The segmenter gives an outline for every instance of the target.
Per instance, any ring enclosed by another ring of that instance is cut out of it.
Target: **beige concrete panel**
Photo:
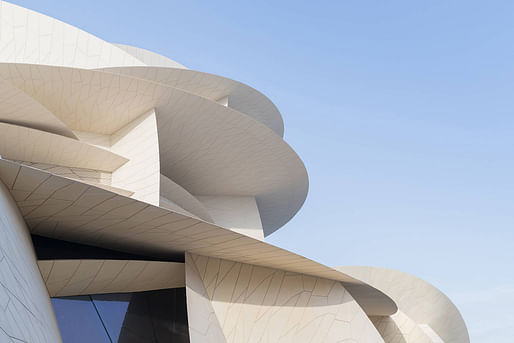
[[[211,224],[164,209],[121,196],[99,188],[6,160],[0,160],[0,178],[8,187],[32,233],[49,237],[139,254],[149,254],[165,257],[172,253],[181,253],[188,251],[192,253],[216,257],[271,268],[300,273],[328,279],[341,281],[347,284],[369,286],[336,270],[272,245]],[[389,310],[386,314],[394,314],[397,310],[396,305],[385,295],[377,291],[379,295],[376,300],[389,305]]]
[[[400,311],[391,316],[369,317],[386,343],[440,343],[430,339],[418,325],[402,312]]]
[[[0,60],[5,62],[28,63],[77,67],[82,68],[96,68],[114,66],[142,66],[144,63],[117,47],[73,26],[67,24],[55,19],[28,9],[1,0],[0,8]]]
[[[167,209],[175,213],[176,213],[189,217],[196,219],[200,219],[199,217],[185,210],[181,207],[168,199],[161,196],[160,199],[159,207]]]
[[[190,343],[227,343],[225,337],[202,280],[203,273],[199,272],[190,254],[186,254],[185,272],[186,276],[186,296]]]
[[[380,290],[395,301],[400,311],[418,325],[428,325],[444,342],[469,343],[469,337],[466,326],[458,310],[448,297],[436,288],[425,281],[406,273],[384,268],[370,267],[346,266],[337,268],[337,269],[358,279]]]
[[[148,66],[150,67],[118,67],[102,69],[105,71],[122,74],[153,81],[168,85],[203,97],[211,100],[217,102],[221,99],[226,99],[226,106],[234,109],[249,116],[267,126],[275,132],[278,136],[283,137],[284,131],[284,125],[282,117],[275,105],[264,95],[255,89],[237,81],[216,75],[197,71],[174,67],[163,68],[165,67]]]
[[[270,129],[241,113],[206,99],[163,84],[105,72],[57,67],[8,64],[0,64],[0,75],[8,80],[41,102],[73,130],[110,134],[126,125],[152,108],[156,108],[161,162],[161,172],[193,194],[255,196],[259,207],[265,235],[272,233],[295,215],[305,200],[308,188],[308,177],[303,163],[292,149]]]
[[[55,165],[22,161],[13,161],[15,162],[35,168],[48,171],[50,173],[68,178],[80,180],[82,182],[96,186],[118,194],[130,197],[134,192],[118,188],[111,186],[112,177],[112,173],[89,169],[65,167]]]
[[[12,124],[0,123],[0,154],[3,158],[73,167],[95,169],[109,172],[118,168],[128,161],[126,158],[112,152],[63,136]]]
[[[164,67],[172,68],[187,69],[186,67],[179,63],[167,57],[163,56],[151,51],[137,47],[121,44],[113,44],[136,58],[144,63],[149,66]]]
[[[142,115],[126,126],[115,133],[111,137],[111,151],[121,155],[129,159],[128,162],[112,173],[112,186],[134,192],[133,198],[155,205],[159,205],[160,188],[160,164],[158,136],[156,118],[154,109]]]
[[[172,209],[171,203],[187,212],[192,214],[205,221],[214,223],[213,219],[205,207],[204,204],[182,187],[164,175],[160,174],[160,195],[165,199],[161,199],[161,207]]]
[[[206,292],[193,293],[194,298],[203,297],[208,299],[227,342],[343,342],[384,342],[369,319],[356,302],[340,283],[336,281],[319,278],[220,259],[190,254],[186,254],[186,286],[190,287],[188,282],[193,278],[188,274],[196,272],[196,279],[193,285],[198,288],[196,284],[199,278]]]
[[[0,120],[1,122],[24,126],[76,139],[77,138],[68,127],[40,103],[25,93],[8,82],[0,80],[0,102],[2,105],[0,108]]]
[[[203,196],[197,195],[196,197],[202,202],[214,220],[214,223],[220,226],[263,241],[264,236],[258,207],[254,197],[242,196]]]
[[[333,269],[269,244],[214,225],[125,197],[113,193],[78,181],[64,178],[45,171],[5,160],[0,160],[0,178],[8,187],[30,228],[31,232],[50,237],[65,239],[71,241],[141,254],[146,252],[165,255],[174,252],[190,251],[194,253],[238,260],[243,262],[292,271],[302,272],[341,281],[360,283]]]
[[[89,132],[77,131],[73,131],[73,132],[79,140],[87,143],[93,145],[107,149],[111,149],[111,135],[101,134]]]
[[[32,342],[51,343],[62,342],[51,303],[45,286],[36,264],[36,257],[28,230],[22,217],[16,205],[4,184],[0,181],[0,342]]]
[[[134,292],[183,287],[185,286],[185,272],[183,263],[151,261],[123,260],[106,260],[41,260],[37,262],[49,293],[51,297],[94,294]]]

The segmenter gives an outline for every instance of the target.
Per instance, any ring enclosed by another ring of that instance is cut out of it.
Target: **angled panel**
[[[110,135],[152,108],[156,110],[160,152],[161,172],[193,194],[255,196],[260,212],[265,235],[270,234],[290,220],[302,206],[308,191],[308,176],[302,161],[286,142],[267,127],[239,112],[193,94],[165,85],[131,77],[96,71],[57,67],[28,65],[0,64],[0,75],[16,85],[41,102],[73,130],[84,131]]]
[[[198,71],[185,69],[174,67],[164,67],[150,66],[148,67],[122,67],[106,68],[101,70],[131,76],[164,84],[183,90],[220,103],[220,99],[224,100],[223,104],[249,116],[270,128],[282,138],[284,134],[284,124],[281,114],[271,100],[255,89],[240,82],[216,75]]]
[[[40,103],[21,90],[17,88],[10,83],[0,79],[0,102],[3,106],[0,106],[0,122],[8,123],[23,126],[56,134],[76,139],[77,138],[69,128],[53,114]]]
[[[7,159],[50,164],[71,167],[92,169],[102,171],[111,172],[121,166],[128,161],[126,158],[109,151],[66,137],[42,131],[20,126],[3,123],[0,123],[0,155]]]
[[[111,135],[111,151],[121,155],[130,160],[112,173],[112,186],[134,192],[133,198],[150,203],[154,205],[159,205],[160,169],[160,161],[157,126],[155,112],[154,110],[150,110],[133,121],[118,131]]]
[[[125,260],[79,259],[77,260],[41,260],[37,262],[50,296],[54,297],[113,293],[123,293],[185,287],[185,272],[183,263],[151,261]]]
[[[439,290],[425,281],[406,273],[384,268],[372,267],[346,266],[344,267],[337,267],[337,269],[354,277],[378,289],[394,300],[401,312],[408,318],[418,325],[428,325],[444,342],[469,343],[469,337],[466,326],[458,310],[452,302]],[[395,323],[399,321],[397,317],[391,316],[392,320],[387,323]],[[405,343],[411,343],[408,339]],[[411,342],[418,342],[414,340]]]
[[[35,342],[48,343],[61,342],[60,336],[53,310],[49,300],[47,291],[37,267],[35,255],[26,225],[5,185],[0,181],[0,315],[0,342]]]
[[[213,309],[211,316],[215,317],[227,342],[336,342],[355,342],[380,343],[384,342],[369,319],[340,282],[293,273],[192,254],[186,254],[186,265],[191,264],[187,269],[186,285],[190,288],[199,286],[192,282],[189,273],[196,273],[196,281],[200,280],[206,292],[188,292],[186,296],[207,297]]]
[[[170,201],[186,211],[196,216],[205,221],[214,223],[213,219],[203,204],[194,196],[182,187],[167,177],[161,174],[160,177],[160,193],[162,198],[160,206],[163,206],[163,201],[166,208],[166,200]]]

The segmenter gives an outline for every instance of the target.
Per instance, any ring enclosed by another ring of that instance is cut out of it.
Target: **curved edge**
[[[49,16],[27,8],[4,1],[1,1],[0,21],[2,25],[2,34],[0,38],[0,60],[18,63],[32,63],[50,65],[75,67],[88,69],[113,66],[128,65],[146,65],[142,62],[118,47],[74,26]]]
[[[351,283],[343,282],[343,285],[348,291],[363,310],[368,316],[388,316],[398,312],[398,307],[394,300],[385,294],[380,290],[365,283]]]
[[[171,67],[153,66],[145,67],[129,66],[127,67],[113,67],[97,69],[101,71],[129,76],[166,85],[211,100],[240,112],[250,117],[272,129],[275,133],[281,137],[284,135],[284,124],[282,116],[273,102],[266,96],[256,89],[241,82],[228,78],[209,73],[194,70]]]
[[[42,104],[33,97],[9,82],[0,78],[0,102],[2,105],[0,108],[0,121],[2,122],[31,128],[56,134],[74,139],[78,139],[76,135],[56,116]]]
[[[127,159],[119,155],[109,151],[74,139],[59,135],[22,126],[0,123],[0,155],[7,159],[50,164],[62,166],[92,169],[111,172],[115,170],[128,161]],[[17,144],[12,144],[12,142],[17,142]],[[33,142],[37,142],[36,146]]]
[[[181,64],[167,57],[149,50],[129,45],[122,44],[116,43],[111,43],[115,46],[121,49],[149,66],[162,67],[167,67],[183,69],[189,69]]]
[[[178,184],[174,182],[169,178],[161,173],[160,178],[160,195],[167,200],[172,202],[186,211],[196,216],[205,221],[212,223],[214,222],[212,218],[207,210],[203,204],[194,196]]]
[[[185,278],[184,263],[155,261],[127,260],[83,259],[66,259],[62,260],[41,260],[37,262],[48,291],[51,297],[72,296],[94,294],[123,293],[156,290],[161,289],[185,287]]]
[[[62,342],[55,315],[43,280],[37,266],[36,257],[27,226],[15,201],[4,183],[0,180],[0,272],[1,278],[0,297],[1,301],[0,328],[0,342],[35,342],[54,343]]]
[[[460,313],[457,308],[446,295],[434,286],[427,282],[415,276],[402,272],[390,269],[375,267],[353,266],[335,267],[335,269],[373,286],[383,292],[395,301],[400,311],[415,322],[419,326],[426,325],[438,335],[444,342],[461,343],[469,343],[469,335],[464,321]]]
[[[270,128],[251,117],[233,109],[225,107],[210,100],[164,84],[106,72],[73,68],[14,64],[0,64],[0,74],[20,87],[27,85],[26,91],[35,96],[46,106],[59,113],[59,117],[73,130],[110,134],[125,126],[150,108],[156,108],[162,172],[193,194],[200,195],[251,195],[256,197],[266,236],[282,226],[294,216],[304,203],[308,189],[308,176],[303,162],[288,144]],[[67,89],[77,75],[84,80],[91,79],[109,81],[117,100],[115,107],[112,101],[100,101],[91,94],[103,94],[107,91],[96,83],[83,82],[90,95],[86,100],[79,97],[80,91],[72,97],[63,97],[62,89]],[[38,75],[41,84],[48,84],[41,92],[33,87],[33,75]],[[120,84],[138,89],[137,96],[121,88]],[[152,90],[156,97],[148,97],[147,90]],[[78,118],[89,118],[86,123],[79,122]],[[97,106],[95,112],[90,111],[91,106]],[[107,132],[95,131],[99,128]]]

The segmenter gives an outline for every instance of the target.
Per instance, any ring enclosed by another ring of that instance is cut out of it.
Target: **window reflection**
[[[141,342],[164,343],[173,342],[182,343],[189,342],[185,288],[143,292],[54,298],[52,300],[58,323],[64,343],[96,342],[101,343],[136,343]]]

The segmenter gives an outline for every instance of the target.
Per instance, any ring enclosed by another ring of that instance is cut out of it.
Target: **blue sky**
[[[463,313],[473,342],[499,343],[512,342],[514,327],[514,119],[514,24],[514,2],[510,1],[211,1],[116,1],[14,0],[13,2],[68,22],[108,41],[129,44],[159,52],[191,68],[222,75],[247,83],[270,97],[280,109],[285,121],[285,138],[304,160],[310,176],[310,189],[308,199],[299,214],[281,230],[269,237],[268,241],[330,265],[374,265],[403,270],[428,280],[451,297]]]

